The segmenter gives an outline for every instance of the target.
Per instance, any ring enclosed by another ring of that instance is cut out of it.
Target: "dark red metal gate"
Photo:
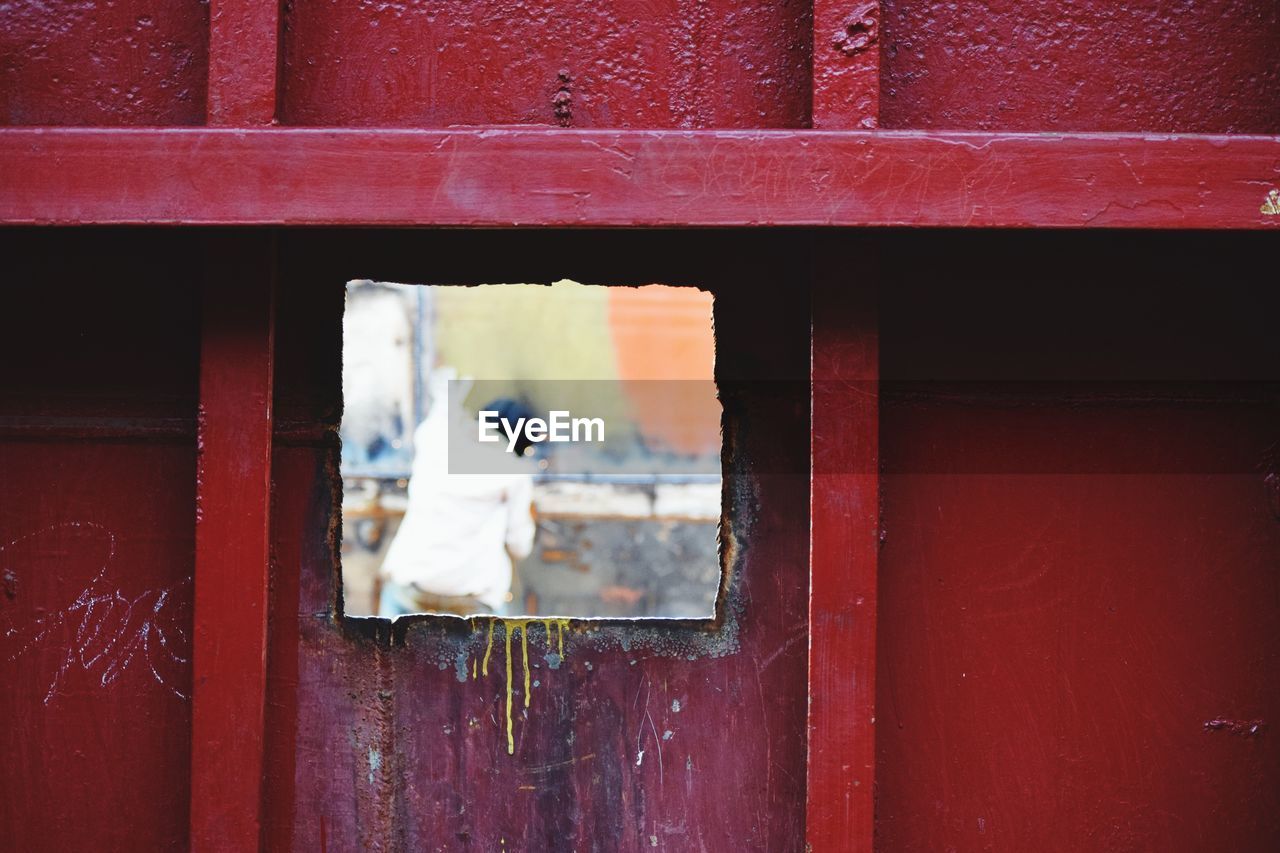
[[[1275,266],[1280,199],[1279,10],[1260,0],[1188,4],[847,2],[281,4],[214,1],[205,6],[13,4],[0,23],[0,238],[10,282],[0,313],[0,713],[7,759],[0,771],[0,845],[7,849],[526,850],[1271,850],[1280,839],[1280,762],[1276,745],[1280,524]],[[548,281],[566,277],[599,284],[695,283],[716,293],[717,375],[726,408],[726,595],[716,626],[572,623],[508,749],[502,722],[510,678],[472,678],[465,664],[489,648],[520,672],[524,642],[535,665],[558,634],[486,622],[352,620],[343,616],[335,549],[342,290],[351,277],[426,282]]]

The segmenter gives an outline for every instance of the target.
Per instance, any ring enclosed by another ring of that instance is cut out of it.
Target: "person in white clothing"
[[[532,513],[532,480],[529,460],[523,458],[520,445],[513,454],[493,446],[466,445],[465,451],[484,455],[477,469],[498,473],[464,474],[449,472],[449,431],[462,430],[456,437],[475,435],[475,426],[458,404],[451,404],[439,382],[429,415],[414,433],[415,456],[409,485],[407,510],[380,570],[384,579],[378,615],[389,617],[421,612],[506,615],[513,583],[513,565],[532,551],[535,529]],[[484,408],[511,415],[520,404],[509,400],[492,402]]]

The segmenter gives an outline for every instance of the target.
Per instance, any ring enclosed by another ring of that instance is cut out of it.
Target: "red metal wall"
[[[686,2],[532,5],[509,2],[414,4],[342,4],[295,0],[284,4],[280,115],[285,124],[443,126],[514,123],[582,127],[805,127],[809,122],[813,44],[824,69],[838,68],[841,34],[812,33],[812,5],[781,0],[753,3]],[[882,60],[881,126],[889,128],[1269,133],[1280,130],[1280,10],[1260,0],[1218,0],[1208,3],[933,2],[929,0],[884,0],[875,39]],[[11,3],[0,38],[0,123],[14,125],[184,125],[204,123],[208,66],[207,4],[86,3],[51,12],[45,3]]]
[[[118,2],[47,3],[40,0],[17,0],[5,4],[0,23],[0,125],[203,125],[205,115],[208,33],[208,3],[197,2],[168,3],[145,0]]]
[[[500,0],[468,2],[361,4],[292,0],[285,5],[283,55],[283,117],[286,124],[443,127],[456,125],[533,124],[570,127],[710,128],[799,127],[808,124],[811,6],[785,0],[754,0],[748,4],[721,0],[631,2],[583,0],[550,4]]]
[[[0,728],[5,759],[0,764],[0,847],[10,850],[79,850],[89,838],[100,850],[178,849],[186,844],[190,767],[190,658],[195,472],[195,383],[198,347],[196,298],[188,263],[197,242],[179,234],[159,242],[126,235],[5,232],[0,237],[8,278],[0,311],[0,631]]]
[[[882,55],[881,127],[890,128],[977,129],[1021,131],[1135,131],[1201,133],[1280,133],[1280,6],[1256,0],[1081,2],[1034,0],[882,0]]]
[[[1280,839],[1276,742],[1280,524],[1273,235],[824,232],[381,232],[281,230],[275,237],[220,231],[211,278],[206,231],[65,229],[0,233],[9,284],[0,301],[0,567],[0,848],[182,849],[188,843],[193,751],[190,650],[201,334],[228,359],[269,348],[239,339],[234,309],[207,327],[200,297],[277,281],[274,410],[245,415],[273,430],[269,642],[229,650],[267,657],[263,850],[432,849],[803,850],[813,762],[845,790],[862,779],[807,736],[809,431],[879,410],[880,466],[881,518],[837,492],[821,522],[881,536],[877,631],[838,608],[822,630],[861,638],[814,682],[838,695],[874,694],[874,716],[848,710],[855,741],[875,745],[874,803],[861,787],[826,814],[875,813],[876,847],[886,850],[1272,850]],[[944,3],[898,0],[844,7],[778,0],[590,4],[285,2],[278,27],[269,4],[94,2],[58,6],[18,0],[0,21],[0,125],[188,125],[219,122],[349,127],[538,124],[576,128],[804,128],[816,114],[811,76],[830,85],[825,126],[1036,131],[1280,132],[1280,14],[1271,0],[1194,3]],[[717,292],[718,373],[726,391],[731,569],[724,626],[576,626],[555,669],[540,624],[530,633],[531,702],[524,712],[520,634],[508,659],[499,626],[488,678],[468,672],[487,649],[488,625],[344,622],[335,560],[341,292],[348,277],[447,282],[551,280],[567,276],[591,283],[702,283]],[[1035,181],[1064,149],[1004,147],[1006,160],[934,156],[926,145],[887,155],[781,160],[739,138],[736,158],[715,158],[716,135],[669,164],[661,147],[610,150],[616,170],[549,150],[597,142],[591,134],[550,142],[507,139],[513,164],[550,164],[575,200],[664,181],[678,220],[768,222],[803,183],[835,206],[873,193],[887,223],[945,182],[946,222],[981,222],[992,190],[1004,221],[1071,223]],[[251,220],[270,180],[247,158],[156,197],[97,163],[89,141],[52,169],[184,222],[204,222],[216,199],[241,199]],[[1072,146],[1130,189],[1142,170],[1186,191],[1220,139],[1151,166],[1140,139]],[[852,381],[809,423],[810,340],[840,362],[883,363],[883,400]],[[454,216],[478,216],[506,174],[461,165],[431,189],[459,197]],[[182,134],[131,172],[200,160],[207,138]],[[1098,185],[1087,207],[1142,224],[1162,196],[1129,206]],[[857,321],[808,307],[827,288],[857,292]],[[582,215],[592,224],[625,224],[637,209],[603,203]],[[361,176],[415,165],[373,145]],[[1278,173],[1248,177],[1250,218]],[[977,150],[966,138],[921,134],[907,141]],[[705,213],[699,183],[739,206]],[[309,173],[286,190],[349,185]],[[211,16],[223,69],[208,79]],[[510,755],[504,726],[508,689],[515,694]],[[318,202],[340,211],[352,194],[334,191]],[[840,28],[812,30],[815,6]],[[251,97],[237,100],[239,75],[253,76]],[[822,553],[831,575],[848,556]]]
[[[881,316],[883,498],[877,700],[877,845],[886,850],[1270,850],[1280,836],[1280,746],[1273,735],[1280,703],[1280,636],[1274,626],[1280,595],[1279,403],[1274,376],[1280,345],[1270,330],[1278,306],[1275,291],[1249,274],[1275,241],[1142,235],[1041,235],[972,235],[936,240],[927,256],[894,239]]]
[[[296,236],[284,242],[279,322],[273,528],[277,583],[273,587],[268,720],[267,849],[558,850],[795,849],[803,835],[807,577],[807,422],[808,304],[801,295],[760,313],[799,242],[762,240],[754,247],[722,237],[676,238],[596,235],[588,242],[565,235],[421,235],[379,241]],[[486,654],[489,624],[450,620],[400,622],[394,634],[374,620],[337,622],[337,573],[331,527],[338,501],[336,428],[343,282],[352,277],[439,282],[547,280],[565,275],[587,282],[695,282],[715,287],[719,376],[731,422],[729,461],[732,572],[722,628],[625,623],[577,626],[565,634],[563,664],[546,658],[560,646],[537,621],[530,627],[531,703],[523,708],[523,639],[515,633],[510,677],[502,623],[495,632],[489,675],[470,673]],[[505,733],[507,690],[514,703],[511,755]],[[707,260],[676,263],[654,259],[691,256],[695,247],[710,251]]]
[[[881,234],[881,300],[883,492],[877,707],[877,846],[895,849],[1269,849],[1279,835],[1275,738],[1280,497],[1276,493],[1275,296],[1250,274],[1273,250],[1265,237],[1010,234]],[[525,716],[519,634],[514,649],[514,755],[505,753],[503,636],[500,632],[489,678],[458,678],[484,651],[486,627],[416,625],[400,632],[334,621],[338,594],[332,544],[341,281],[356,274],[411,280],[428,259],[441,280],[540,278],[554,269],[588,280],[672,280],[664,256],[695,258],[683,273],[717,287],[720,378],[803,377],[809,324],[803,289],[776,294],[805,238],[616,236],[407,234],[392,239],[331,233],[287,237],[281,251],[264,843],[268,849],[490,849],[494,844],[644,849],[653,837],[669,849],[797,849],[804,818],[806,388],[803,382],[725,383],[734,420],[732,513],[742,544],[731,595],[734,629],[711,638],[680,628],[611,629],[566,637],[566,662],[551,670],[542,625],[529,637],[535,687]],[[201,243],[176,232],[5,233],[20,286],[6,297],[1,500],[3,540],[6,746],[0,801],[21,849],[62,849],[91,831],[108,848],[180,846],[185,838],[189,672],[184,665],[192,555],[197,288],[184,282]]]

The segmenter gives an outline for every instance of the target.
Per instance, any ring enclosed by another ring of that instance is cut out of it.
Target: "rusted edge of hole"
[[[566,623],[565,642],[567,650],[589,641],[593,650],[616,648],[661,657],[682,657],[692,660],[729,655],[739,650],[740,618],[745,606],[741,572],[758,507],[757,486],[747,461],[740,452],[742,432],[750,427],[743,400],[725,387],[717,364],[716,386],[721,408],[722,513],[717,529],[717,552],[720,565],[720,581],[713,615],[709,618],[617,617],[596,618],[545,616],[496,617],[487,615],[466,617],[447,614],[414,614],[391,619],[378,616],[353,616],[345,614],[341,565],[341,504],[342,484],[337,429],[288,431],[286,440],[327,447],[324,475],[330,509],[326,537],[332,578],[330,618],[346,638],[386,648],[421,646],[424,651],[462,655],[483,648],[487,631],[476,626],[504,622],[562,620]],[[669,286],[691,286],[713,295],[713,335],[718,302],[714,287],[663,282]],[[607,283],[611,287],[641,287],[645,284]],[[551,284],[539,281],[525,284]]]

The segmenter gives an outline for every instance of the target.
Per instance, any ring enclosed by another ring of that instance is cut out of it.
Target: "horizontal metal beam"
[[[532,129],[403,130],[335,129],[11,129],[0,130],[0,222],[56,224],[298,224],[495,226],[753,226],[760,225],[1243,228],[1280,227],[1280,217],[1262,212],[1269,192],[1280,185],[1280,138],[1111,134],[1058,135],[821,131],[575,131]]]

